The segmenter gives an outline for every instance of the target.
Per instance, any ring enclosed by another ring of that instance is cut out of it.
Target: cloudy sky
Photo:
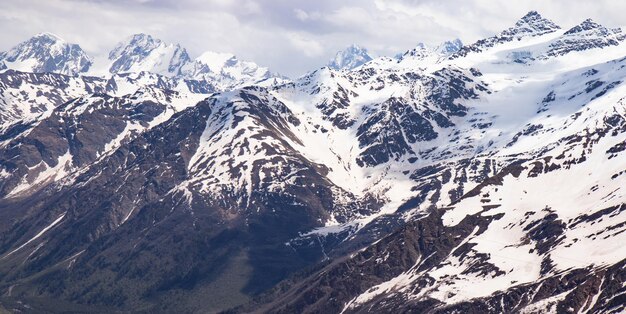
[[[626,25],[626,1],[620,0],[349,0],[22,0],[18,1],[0,0],[2,4],[0,11],[0,50],[5,50],[37,33],[45,31],[54,33],[70,42],[78,43],[92,55],[106,53],[119,41],[132,34],[141,32],[151,34],[168,42],[177,42],[187,48],[192,57],[206,50],[234,53],[243,59],[251,60],[286,75],[297,76],[326,63],[336,51],[354,43],[364,46],[376,55],[391,55],[412,48],[419,42],[435,45],[443,41],[456,38],[468,43],[493,34],[512,25],[520,17],[530,10],[536,10],[563,27],[570,27],[589,17],[606,26],[614,27]]]

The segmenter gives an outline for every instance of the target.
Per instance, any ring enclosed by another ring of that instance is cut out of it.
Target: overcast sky
[[[467,43],[498,32],[508,27],[530,10],[536,10],[565,28],[570,27],[589,17],[606,26],[614,27],[626,25],[626,1],[620,0],[348,0],[18,0],[2,0],[0,11],[0,50],[5,50],[39,32],[52,32],[71,42],[80,44],[91,55],[106,53],[118,42],[132,34],[141,32],[150,34],[168,42],[181,43],[194,58],[204,51],[231,52],[243,59],[252,60],[275,71],[294,77],[324,64],[339,50],[353,43],[367,47],[374,55],[393,55],[411,48],[420,42],[435,45],[443,41],[458,38]]]

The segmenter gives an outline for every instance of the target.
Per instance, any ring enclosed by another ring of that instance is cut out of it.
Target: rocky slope
[[[436,137],[410,143],[407,149],[396,153],[395,160],[414,164],[400,168],[397,162],[385,168],[387,177],[396,166],[412,180],[405,195],[391,213],[367,221],[364,227],[343,226],[319,229],[311,234],[341,231],[345,240],[334,248],[334,260],[316,270],[287,281],[257,301],[257,305],[238,309],[245,312],[254,309],[272,312],[366,312],[491,313],[508,312],[537,313],[552,312],[618,313],[624,310],[624,251],[622,245],[625,230],[623,183],[623,145],[626,128],[623,79],[624,49],[600,50],[611,45],[581,46],[563,53],[522,63],[510,59],[511,54],[520,51],[542,51],[576,32],[567,30],[558,34],[551,22],[530,29],[540,30],[512,44],[504,40],[465,58],[454,57],[437,65],[426,65],[426,71],[452,65],[470,68],[486,90],[462,102],[464,107],[446,128],[437,128]],[[363,250],[346,249],[362,238],[377,239]],[[579,62],[581,54],[588,58],[584,65],[570,63],[575,54]],[[585,43],[589,35],[579,35],[574,42]],[[393,232],[388,233],[388,225],[403,225]],[[616,32],[605,32],[607,43]],[[528,14],[516,26],[527,25]],[[385,120],[383,129],[391,131],[389,120]],[[472,75],[465,74],[463,81],[471,82]],[[399,139],[410,139],[410,133],[403,133]],[[526,34],[513,28],[507,33]],[[472,51],[475,44],[460,51]],[[503,68],[507,69],[507,77],[500,74]],[[337,242],[328,237],[328,244]]]

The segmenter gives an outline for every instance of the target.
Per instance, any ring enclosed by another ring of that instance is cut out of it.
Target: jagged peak
[[[536,11],[535,10],[531,10],[525,15],[521,18],[519,19],[517,23],[521,23],[539,20],[544,19],[543,16]]]
[[[157,48],[161,46],[166,47],[173,47],[177,50],[181,50],[181,53],[187,54],[186,50],[177,43],[165,43],[160,39],[149,34],[143,33],[137,33],[127,37],[124,41],[120,42],[109,54],[109,59],[114,59],[119,57],[125,50],[130,49],[134,51],[136,48],[140,48],[145,51],[150,51]]]
[[[403,53],[399,53],[396,57],[398,59],[402,59],[408,56],[423,56],[430,53],[431,48],[427,45],[421,42],[419,42],[415,47]]]
[[[350,44],[346,49],[346,51],[363,52],[367,52],[367,49],[357,44]]]
[[[352,44],[345,49],[341,50],[336,53],[334,58],[329,61],[328,66],[334,69],[352,69],[357,67],[373,59],[366,48],[362,47],[357,44]]]
[[[133,40],[137,40],[146,39],[151,40],[155,39],[154,37],[149,34],[143,33],[137,33],[130,36],[129,35],[129,39]],[[157,38],[156,40],[159,41],[161,41]]]
[[[529,12],[521,18],[516,22],[514,27],[509,29],[502,34],[504,35],[527,34],[532,34],[539,35],[553,32],[562,28],[551,20],[544,17],[535,10]]]
[[[441,54],[447,55],[452,54],[460,50],[463,46],[463,44],[461,40],[457,38],[451,41],[446,41],[441,44],[438,46],[437,51]]]
[[[610,30],[604,26],[596,22],[593,19],[589,18],[579,24],[571,28],[563,34],[568,35],[579,34],[585,32],[599,32],[602,34],[607,34],[611,32],[615,33],[617,32],[621,32],[620,28]]]
[[[438,58],[442,56],[448,56],[453,54],[460,50],[464,46],[460,39],[453,39],[455,40],[446,41],[436,46],[430,46],[421,42],[417,44],[415,48],[409,50],[403,53],[396,55],[396,59],[402,60],[407,57],[427,58],[431,57]]]
[[[58,73],[68,75],[74,75],[87,71],[91,65],[93,61],[82,49],[79,45],[67,42],[60,37],[52,33],[46,32],[42,32],[37,34],[13,47],[8,51],[0,54],[0,68],[4,69],[8,68],[26,72],[44,73],[47,72]]]

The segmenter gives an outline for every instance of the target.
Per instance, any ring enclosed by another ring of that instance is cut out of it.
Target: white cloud
[[[317,41],[313,39],[309,38],[302,34],[296,33],[289,33],[287,36],[291,44],[303,54],[309,57],[316,57],[320,56],[324,53],[324,49],[322,45]]]

